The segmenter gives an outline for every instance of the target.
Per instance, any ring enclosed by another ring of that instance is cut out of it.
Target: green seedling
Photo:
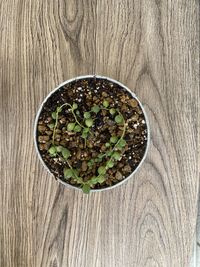
[[[108,143],[105,143],[106,148],[110,147],[111,145],[111,144],[107,142]]]
[[[66,148],[63,147],[61,151],[62,155],[65,160],[69,158],[71,155],[70,151]]]
[[[97,105],[93,106],[90,111],[83,112],[83,116],[82,121],[79,121],[76,116],[81,114],[77,103],[70,104],[66,103],[56,109],[51,115],[55,122],[48,124],[48,127],[53,130],[52,144],[48,151],[51,157],[55,157],[57,156],[61,157],[69,166],[64,168],[63,172],[65,180],[71,179],[81,186],[83,193],[88,194],[94,185],[104,183],[106,179],[106,174],[107,170],[113,168],[115,164],[115,162],[120,160],[123,153],[123,148],[127,145],[124,137],[126,129],[126,124],[123,116],[119,110],[113,108],[107,109],[110,105],[108,101],[104,99],[103,103],[103,107],[101,108]],[[89,169],[92,169],[95,164],[98,168],[97,171],[98,175],[92,177],[85,182],[82,177],[79,176],[79,170],[73,168],[70,162],[69,157],[71,156],[71,152],[65,147],[59,145],[55,146],[54,142],[56,131],[58,124],[58,117],[60,113],[64,107],[68,107],[72,114],[74,118],[74,122],[69,122],[66,126],[67,131],[76,133],[80,133],[85,142],[85,146],[86,148],[88,135],[93,134],[91,131],[91,127],[94,126],[94,117],[92,117],[93,113],[97,114],[101,109],[105,110],[111,114],[111,115],[115,115],[114,119],[117,124],[123,124],[123,130],[121,136],[111,136],[109,141],[105,142],[105,146],[108,150],[103,154],[100,152],[94,159],[90,159],[87,163]],[[106,158],[106,161],[103,159]],[[98,165],[102,164],[102,166]]]
[[[82,187],[82,189],[83,193],[88,194],[89,194],[89,193],[91,189],[90,190],[90,185],[88,184],[84,184]]]
[[[93,119],[90,118],[85,120],[85,125],[90,128],[91,127],[93,126]]]
[[[81,132],[82,129],[80,125],[76,125],[74,128],[74,132]]]
[[[115,122],[118,124],[122,124],[124,120],[122,115],[121,114],[116,116],[115,117]]]
[[[74,177],[74,174],[72,169],[70,168],[64,168],[64,178],[67,179]]]
[[[63,146],[56,146],[57,153],[58,151],[59,153],[63,150]]]
[[[73,131],[75,127],[76,123],[75,125],[75,122],[71,122],[67,124],[67,130],[69,131]]]
[[[122,155],[118,152],[116,151],[112,154],[112,158],[116,160],[116,161],[120,160],[121,156]]]
[[[112,107],[109,111],[111,115],[114,115],[116,112],[117,111],[113,108]]]
[[[91,116],[90,112],[84,112],[84,117],[85,119],[89,119]]]
[[[55,124],[53,123],[47,124],[47,125],[52,131],[54,128]]]
[[[91,111],[97,114],[100,110],[100,107],[97,105],[96,105],[92,107]]]
[[[110,142],[114,144],[117,143],[118,139],[118,137],[117,136],[113,136],[110,138]]]
[[[106,100],[103,101],[103,105],[106,109],[109,105],[109,102]]]
[[[51,115],[54,120],[56,120],[57,115],[56,112],[52,112]]]
[[[102,166],[98,168],[98,174],[103,175],[106,173],[106,167]]]
[[[77,103],[73,103],[72,108],[72,110],[76,110],[78,107]]]
[[[106,165],[107,168],[112,168],[114,165],[114,161],[110,160],[109,160]]]
[[[55,146],[51,146],[48,151],[49,152],[51,156],[56,156],[57,152],[57,151]]]
[[[120,139],[117,145],[117,146],[122,148],[126,146],[126,141],[124,139]]]

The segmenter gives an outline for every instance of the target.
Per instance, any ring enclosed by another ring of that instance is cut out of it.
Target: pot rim
[[[105,76],[90,74],[92,75],[84,75],[69,79],[60,84],[47,95],[40,105],[37,113],[35,118],[34,127],[34,142],[37,154],[38,154],[40,160],[47,171],[53,176],[54,176],[52,172],[49,169],[43,160],[40,153],[37,142],[37,126],[40,114],[44,105],[51,95],[63,86],[74,81],[81,80],[79,79],[91,78],[95,77],[101,79],[107,80],[117,84],[119,85],[128,91],[138,102],[144,114],[145,119],[147,127],[147,144],[145,150],[145,152],[140,162],[133,172],[128,176],[127,177],[116,184],[105,188],[97,189],[91,189],[90,192],[97,192],[109,190],[119,186],[128,181],[138,170],[141,166],[145,159],[146,158],[150,143],[150,130],[149,121],[146,113],[143,106],[140,101],[134,93],[126,86],[120,82],[114,79]],[[58,178],[55,179],[59,181],[59,182],[69,188],[72,188],[80,191],[82,189],[80,188],[72,185],[65,182]]]

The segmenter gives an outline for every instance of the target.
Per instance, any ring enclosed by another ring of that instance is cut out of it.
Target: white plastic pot
[[[150,140],[150,131],[148,118],[144,109],[141,103],[134,93],[128,88],[124,85],[118,81],[115,80],[108,77],[96,75],[86,75],[84,76],[79,76],[68,80],[62,83],[52,91],[49,93],[40,106],[35,119],[34,130],[34,140],[35,146],[38,156],[42,163],[45,168],[53,175],[43,160],[40,153],[38,148],[37,137],[37,126],[40,114],[46,101],[49,99],[52,94],[63,86],[74,81],[87,78],[91,78],[95,77],[99,79],[105,79],[119,85],[128,91],[138,102],[144,114],[145,119],[147,126],[147,143],[144,155],[140,162],[136,168],[131,174],[121,181],[116,184],[112,186],[100,189],[91,189],[91,192],[105,191],[106,190],[112,189],[122,184],[132,177],[138,170],[140,168],[146,157],[149,146]],[[58,181],[69,188],[71,188],[81,190],[81,189],[75,186],[69,184],[59,179],[57,179]]]

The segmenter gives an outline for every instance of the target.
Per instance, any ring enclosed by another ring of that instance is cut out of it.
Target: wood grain
[[[1,147],[0,160],[1,179],[0,184],[0,267],[12,267],[119,267],[146,266],[181,267],[188,266],[191,253],[197,213],[197,201],[199,181],[198,143],[199,131],[198,117],[199,113],[199,5],[199,1],[143,0],[103,0],[49,1],[0,0],[0,75],[1,91],[0,143]],[[144,104],[151,125],[151,143],[147,159],[136,175],[124,185],[111,191],[86,195],[66,188],[59,184],[44,170],[37,157],[33,143],[33,122],[39,105],[45,96],[57,85],[67,79],[79,75],[93,73],[106,75],[121,81],[132,89]]]

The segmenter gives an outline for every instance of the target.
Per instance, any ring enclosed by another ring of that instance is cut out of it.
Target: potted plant
[[[136,171],[146,156],[149,139],[149,131],[147,119],[144,110],[136,96],[126,87],[120,83],[107,77],[88,75],[69,80],[65,82],[48,95],[42,104],[36,117],[34,134],[35,138],[35,143],[38,154],[43,163],[54,176],[58,180],[66,185],[81,189],[85,193],[112,188],[120,184]]]

